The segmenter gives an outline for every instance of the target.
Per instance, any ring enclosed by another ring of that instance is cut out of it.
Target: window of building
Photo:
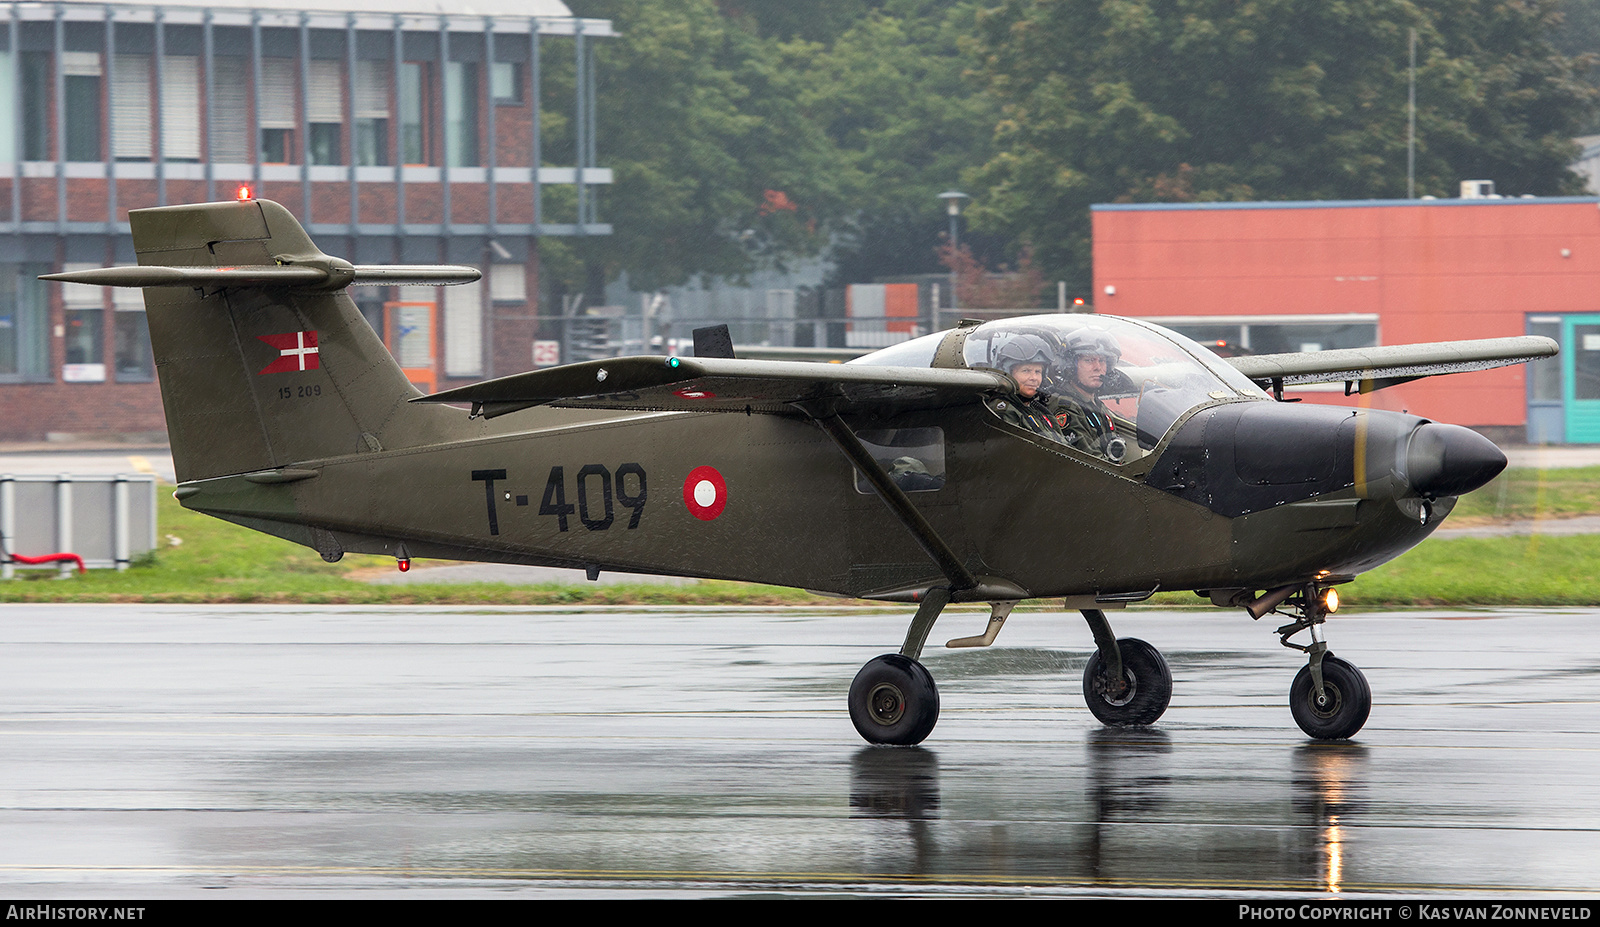
[[[45,266],[32,264],[0,265],[0,382],[34,382],[50,380],[48,309],[44,298],[43,282],[36,279],[38,274],[50,272]]]
[[[297,61],[287,58],[263,58],[259,95],[261,137],[260,141],[261,159],[263,163],[294,163],[296,117]]]
[[[1149,320],[1186,336],[1221,355],[1295,353],[1376,346],[1378,342],[1378,317],[1374,314],[1349,314],[1345,315],[1189,317],[1154,317]]]
[[[309,83],[306,106],[310,146],[310,160],[312,164],[345,164],[342,142],[344,118],[344,63],[337,60],[316,59],[309,62]]]
[[[388,62],[375,60],[358,60],[355,77],[356,82],[353,95],[355,162],[362,166],[389,165],[389,133],[390,109],[388,76],[391,71]]]
[[[503,105],[519,104],[524,101],[523,85],[524,81],[522,65],[516,62],[494,62],[490,69],[491,87],[491,96],[495,103]]]
[[[15,87],[13,61],[10,51],[0,51],[0,126],[15,126]],[[13,132],[0,132],[0,162],[10,162],[16,160],[16,141]]]
[[[65,355],[61,378],[66,382],[103,382],[106,378],[103,347],[104,343],[105,288],[81,284],[61,284],[64,315]],[[69,272],[95,268],[100,265],[67,263],[62,270]]]
[[[1562,402],[1562,358],[1558,357],[1536,359],[1528,364],[1529,399],[1535,402]],[[1562,321],[1560,316],[1539,316],[1528,318],[1527,334],[1548,337],[1560,344]]]
[[[402,368],[415,370],[433,367],[433,316],[437,306],[432,300],[434,291],[416,287],[408,287],[399,289],[402,301],[384,303],[384,309],[392,323],[386,343]]]
[[[261,146],[261,159],[263,163],[276,164],[287,164],[292,162],[293,142],[293,131],[289,129],[264,127],[262,131]]]
[[[23,145],[23,159],[30,161],[50,160],[50,84],[51,76],[49,53],[24,51],[22,55]]]
[[[403,62],[400,71],[400,84],[397,89],[400,124],[401,159],[403,164],[420,165],[429,163],[429,141],[426,129],[428,112],[431,108],[431,93],[430,66],[424,62]]]
[[[482,375],[482,283],[476,283],[444,287],[444,305],[445,375],[450,377],[477,376]]]
[[[342,152],[342,125],[335,123],[314,123],[309,126],[311,148],[310,153],[310,163],[327,165],[343,163]]]
[[[170,161],[198,162],[200,158],[200,99],[199,58],[192,56],[163,56],[160,93],[162,157]]]
[[[219,163],[246,163],[251,160],[250,133],[250,84],[247,59],[242,56],[218,56],[213,59],[215,69],[212,86],[213,100],[212,108],[214,116],[210,131],[210,160]]]
[[[476,64],[465,62],[447,62],[445,73],[446,117],[446,152],[448,166],[477,166],[479,162],[478,115],[478,70]]]
[[[66,131],[66,160],[82,162],[100,161],[103,157],[101,144],[102,76],[101,56],[96,52],[64,52],[62,60],[65,87]]]
[[[153,121],[152,103],[150,90],[151,62],[149,55],[117,54],[113,59],[111,92],[112,126],[112,155],[114,159],[128,161],[149,160],[152,156],[152,139],[150,127]]]
[[[154,379],[152,351],[142,291],[134,288],[113,288],[112,294],[114,325],[115,377],[120,382],[148,382]]]
[[[1573,381],[1573,400],[1600,400],[1600,325],[1590,324],[1573,324],[1572,329],[1572,338],[1567,348],[1572,357]]]
[[[385,298],[383,294],[387,292],[386,288],[365,287],[360,288],[361,292],[355,293],[352,298],[363,319],[382,341],[385,337]]]
[[[495,302],[506,302],[525,303],[527,299],[526,290],[526,267],[515,264],[495,264],[490,266],[490,299]]]

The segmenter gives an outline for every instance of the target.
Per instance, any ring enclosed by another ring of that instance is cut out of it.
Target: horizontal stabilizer
[[[1342,382],[1357,384],[1363,393],[1428,376],[1493,369],[1558,354],[1558,345],[1551,339],[1538,336],[1515,337],[1334,350],[1315,352],[1232,357],[1224,360],[1258,384],[1285,386]]]
[[[940,407],[974,401],[983,393],[1014,390],[1011,380],[996,371],[830,364],[732,359],[643,356],[592,361],[507,376],[418,398],[411,401],[469,403],[488,418],[537,405],[643,411],[729,411],[795,414],[794,403],[836,403],[840,412],[859,406],[890,407],[899,410]]]
[[[477,268],[453,265],[350,265],[330,260],[326,266],[291,264],[229,267],[169,266],[124,266],[66,272],[41,276],[42,280],[114,287],[195,287],[199,288],[264,287],[335,289],[351,285],[450,285],[474,282],[482,276]]]

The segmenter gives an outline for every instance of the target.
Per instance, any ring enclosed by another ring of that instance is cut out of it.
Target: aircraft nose
[[[1479,488],[1499,474],[1507,464],[1507,458],[1494,443],[1476,432],[1462,426],[1427,422],[1414,430],[1407,454],[1407,468],[1410,484],[1415,492],[1426,497],[1456,496]]]

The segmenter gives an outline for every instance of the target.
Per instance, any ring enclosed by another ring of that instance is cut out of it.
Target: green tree
[[[962,177],[989,158],[996,110],[978,83],[966,76],[971,64],[959,44],[970,31],[980,4],[974,0],[888,0],[880,9],[863,14],[828,47],[813,46],[803,81],[802,106],[822,127],[840,155],[834,168],[850,199],[835,224],[839,233],[834,253],[839,281],[852,282],[885,275],[940,272],[938,252],[947,223],[937,194],[960,184]],[[986,258],[996,249],[990,240],[976,242]]]
[[[837,158],[826,136],[799,106],[801,65],[790,46],[760,37],[751,29],[721,14],[713,0],[577,0],[569,4],[576,14],[611,19],[621,37],[594,41],[598,68],[598,144],[602,163],[614,169],[614,182],[605,193],[600,216],[615,227],[613,236],[543,241],[547,276],[571,287],[588,287],[625,269],[637,288],[681,283],[696,274],[740,275],[764,257],[814,252],[826,243],[826,220],[837,213],[842,197],[832,165]],[[545,124],[553,136],[551,151],[558,150],[566,122],[559,117]]]
[[[1560,17],[1551,30],[1551,43],[1564,54],[1581,58],[1587,65],[1584,78],[1591,84],[1600,86],[1600,0],[1560,0]],[[1582,134],[1600,133],[1600,113],[1595,113],[1582,130]]]
[[[973,179],[984,187],[973,208],[974,221],[1033,243],[1041,265],[1081,282],[1089,277],[1089,205],[1095,202],[1400,197],[1406,194],[1408,32],[1418,30],[1417,194],[1453,195],[1460,178],[1493,178],[1505,194],[1577,193],[1580,183],[1566,168],[1575,150],[1571,140],[1594,108],[1595,90],[1582,79],[1583,65],[1551,47],[1550,34],[1557,21],[1557,0],[1113,0],[1071,4],[1046,0],[1004,0],[980,14],[970,49],[993,97],[1003,108],[995,136],[996,153]]]
[[[718,7],[727,17],[750,24],[761,36],[785,40],[799,40],[829,45],[870,11],[883,5],[883,0],[718,0]]]

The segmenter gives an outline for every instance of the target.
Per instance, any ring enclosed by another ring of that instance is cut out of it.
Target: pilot
[[[1008,374],[1017,384],[1016,393],[1012,400],[995,403],[993,407],[1002,420],[1057,442],[1063,441],[1061,431],[1050,414],[1048,394],[1043,391],[1045,376],[1052,363],[1053,353],[1044,338],[1029,334],[1018,334],[1000,347],[994,357],[995,365]]]
[[[1126,442],[1116,434],[1115,424],[1108,409],[1099,397],[1121,356],[1120,347],[1110,333],[1083,326],[1063,338],[1061,355],[1065,368],[1060,377],[1060,388],[1047,400],[1052,420],[1059,429],[1066,444],[1119,462],[1125,454]]]

